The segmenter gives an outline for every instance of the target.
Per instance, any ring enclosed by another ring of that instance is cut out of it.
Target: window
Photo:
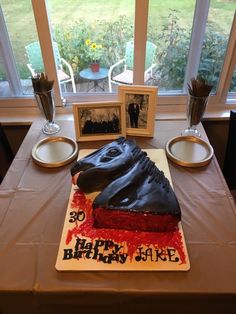
[[[108,82],[107,78],[110,67],[124,58],[126,43],[133,39],[135,2],[134,0],[104,1],[83,1],[59,0],[48,0],[48,8],[51,24],[53,40],[57,42],[60,52],[61,57],[71,65],[77,92],[83,93],[104,92],[109,90]],[[89,69],[94,63],[98,64],[103,74],[100,78],[99,82],[93,80],[93,74]],[[70,86],[64,92],[73,91]],[[116,91],[115,86],[112,86],[111,91]],[[68,69],[64,68],[69,76]]]
[[[235,66],[235,53],[236,32],[231,30],[231,25],[235,30],[236,24],[234,1],[211,0],[179,0],[175,1],[167,0],[120,0],[116,1],[80,0],[36,0],[28,1],[15,1],[11,4],[6,0],[1,1],[0,28],[5,27],[5,33],[0,39],[0,98],[0,104],[7,105],[7,97],[13,97],[15,104],[24,102],[29,105],[35,104],[34,98],[32,94],[31,75],[26,47],[32,43],[38,43],[41,61],[41,67],[35,67],[36,72],[45,71],[49,77],[55,80],[54,89],[57,105],[63,106],[62,97],[66,98],[67,103],[80,100],[114,100],[118,81],[125,78],[130,83],[136,84],[159,85],[159,104],[174,104],[178,105],[184,103],[187,92],[187,83],[194,76],[201,75],[214,85],[214,95],[210,104],[225,107],[227,95],[235,100],[235,75],[232,70]],[[99,61],[100,68],[104,69],[104,74],[98,82],[92,79],[83,71],[89,68],[92,61]],[[123,57],[131,56],[123,74]],[[117,67],[111,67],[117,63]]]
[[[7,46],[9,51],[5,50],[5,63],[9,62],[7,68],[9,73],[8,74],[12,79],[11,83],[14,89],[14,93],[17,96],[23,96],[28,94],[32,94],[32,86],[30,78],[32,73],[31,73],[27,65],[32,61],[27,58],[26,46],[33,42],[38,41],[37,31],[36,29],[34,17],[32,9],[31,1],[17,1],[11,2],[6,0],[2,0],[1,3],[2,11],[1,32],[3,27],[6,32],[2,34],[5,37],[2,46],[3,50]],[[41,71],[45,70],[42,67]]]
[[[236,71],[235,69],[232,77],[232,80],[229,91],[231,93],[236,93]]]
[[[183,88],[187,63],[189,47],[190,43],[192,26],[195,7],[195,0],[185,1],[163,1],[149,0],[148,36],[148,40],[152,42],[157,46],[156,63],[154,70],[153,68],[154,77],[152,85],[158,85],[160,91],[166,93],[169,91],[174,91],[183,92]],[[148,55],[147,54],[146,59],[147,61]]]
[[[216,0],[211,0],[203,42],[199,67],[198,70],[198,75],[202,76],[207,78],[209,82],[213,85],[213,92],[216,93],[217,88],[219,79],[223,64],[228,41],[232,23],[234,15],[235,5],[232,1]]]
[[[12,96],[12,94],[10,88],[9,83],[7,79],[5,70],[3,60],[1,54],[0,55],[0,97],[8,97]]]
[[[233,73],[232,79],[230,83],[230,86],[227,99],[229,105],[236,102],[236,68]]]

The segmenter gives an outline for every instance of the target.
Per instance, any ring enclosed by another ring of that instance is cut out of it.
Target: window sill
[[[0,108],[0,123],[4,125],[30,125],[38,117],[40,117],[40,113],[37,107],[26,107],[24,108]],[[182,120],[186,119],[185,105],[167,105],[169,106],[162,105],[158,105],[155,120]],[[207,110],[204,116],[203,120],[228,120],[230,112],[229,108],[222,108],[212,107]],[[57,120],[73,120],[73,115],[71,107],[57,107],[56,114]]]
[[[186,119],[186,106],[184,105],[169,105],[167,106],[160,106],[157,110],[156,116],[156,120],[182,120]],[[215,120],[213,121],[220,120],[228,120],[230,115],[230,110],[232,109],[236,109],[236,107],[235,106],[224,108],[220,108],[216,106],[211,106],[211,107],[207,109],[204,115],[203,120]]]

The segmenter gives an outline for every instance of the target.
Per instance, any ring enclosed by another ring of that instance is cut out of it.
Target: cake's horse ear
[[[126,141],[125,137],[121,136],[120,137],[116,139],[116,141],[118,144],[122,144]]]
[[[126,138],[122,136],[118,138],[114,141],[119,145],[126,143],[129,145],[131,145],[133,147],[137,146],[137,144],[135,140],[133,139],[126,139]]]

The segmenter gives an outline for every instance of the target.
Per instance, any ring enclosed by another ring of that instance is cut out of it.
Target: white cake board
[[[73,203],[73,199],[78,192],[78,188],[73,185],[71,191],[58,253],[56,264],[55,268],[59,271],[102,271],[106,270],[113,271],[186,271],[190,269],[190,264],[183,232],[182,226],[180,222],[176,231],[172,232],[162,233],[155,232],[147,233],[118,230],[114,231],[105,229],[105,234],[111,234],[105,238],[103,237],[104,233],[100,229],[92,228],[88,234],[81,229],[82,225],[86,225],[91,218],[91,212],[86,212],[82,206],[75,207],[75,203]],[[172,185],[167,158],[163,149],[147,149],[146,151],[151,160],[155,162],[158,168],[162,170]],[[79,153],[79,159],[91,153],[94,150],[81,150]],[[92,202],[96,194],[90,194],[85,197]],[[121,236],[122,242],[117,242],[117,236]],[[137,247],[134,247],[133,240],[125,240],[128,239],[135,239]],[[132,244],[132,250],[129,249]],[[141,242],[145,238],[144,243]]]

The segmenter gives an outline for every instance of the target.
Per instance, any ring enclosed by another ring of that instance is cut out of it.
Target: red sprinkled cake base
[[[96,239],[111,240],[111,241],[126,245],[128,254],[129,254],[131,261],[133,256],[136,252],[138,248],[144,246],[148,247],[152,246],[156,249],[161,249],[172,248],[178,251],[179,256],[180,260],[180,264],[186,264],[186,257],[184,252],[183,241],[182,236],[178,228],[174,231],[162,232],[154,232],[138,231],[98,228],[94,228],[94,219],[92,213],[92,201],[86,197],[84,193],[79,190],[75,190],[71,203],[71,209],[83,211],[85,213],[86,217],[85,221],[80,224],[77,221],[75,226],[67,232],[66,244],[70,243],[73,237],[83,236],[90,238],[92,242]]]
[[[107,228],[118,229],[133,230],[153,232],[164,232],[173,231],[178,227],[179,218],[173,216],[168,214],[164,215],[158,215],[146,213],[132,212],[126,212],[119,210],[109,210],[102,208],[97,208],[93,211],[94,221],[94,226],[98,228]]]

